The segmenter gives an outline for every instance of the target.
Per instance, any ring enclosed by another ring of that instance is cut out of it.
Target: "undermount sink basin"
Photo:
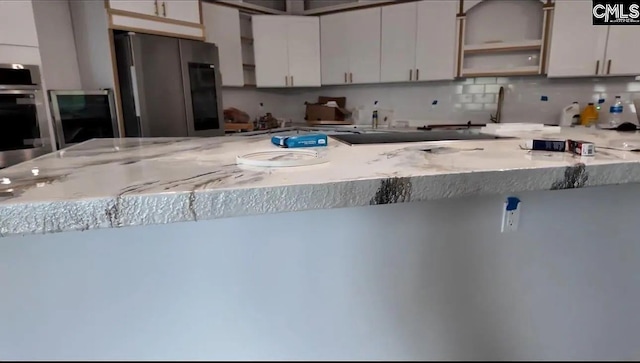
[[[356,134],[347,134],[331,135],[330,137],[342,142],[350,145],[369,144],[398,143],[416,142],[437,141],[472,140],[488,140],[508,138],[508,137],[483,134],[465,130],[463,131],[428,131],[406,132],[383,132]]]

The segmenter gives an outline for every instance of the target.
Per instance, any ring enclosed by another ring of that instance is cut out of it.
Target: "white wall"
[[[618,94],[629,104],[633,98],[640,98],[640,82],[631,77],[600,78],[550,79],[543,77],[484,77],[453,81],[436,82],[333,86],[314,88],[278,90],[289,95],[282,107],[300,123],[304,118],[304,101],[315,102],[319,96],[347,96],[347,108],[367,107],[369,115],[375,100],[380,101],[380,107],[393,109],[395,119],[410,120],[415,125],[446,123],[465,123],[470,120],[475,123],[488,123],[490,113],[496,113],[497,95],[500,85],[505,88],[502,122],[537,122],[552,123],[558,121],[561,108],[577,100],[585,107],[587,102],[596,102],[600,97],[611,101]],[[239,95],[253,100],[258,92],[264,97],[277,91],[244,89],[224,89],[223,94],[224,107],[240,105]],[[541,96],[547,96],[549,101],[541,101]],[[228,92],[233,94],[227,97]]]
[[[33,8],[38,37],[39,48],[42,60],[42,70],[44,81],[48,89],[61,90],[76,90],[82,88],[81,84],[76,50],[68,0],[48,0],[46,1],[33,1]]]
[[[248,113],[253,119],[259,115],[259,103],[264,103],[264,112],[271,112],[275,117],[289,119],[299,122],[304,115],[304,104],[297,95],[295,91],[287,90],[270,89],[266,90],[260,89],[252,89],[229,87],[223,87],[222,95],[223,99],[223,108],[235,107]]]
[[[513,234],[498,233],[503,197],[489,197],[281,214],[157,226],[4,238],[0,242],[0,355],[5,359],[169,360],[266,359],[312,359],[415,360],[422,359],[621,360],[638,358],[640,286],[639,193],[637,185],[522,194],[521,228]]]
[[[71,15],[73,23],[73,29],[75,37],[75,44],[78,56],[78,62],[83,90],[86,89],[115,88],[115,81],[111,57],[109,41],[109,36],[105,6],[103,1],[70,1]]]

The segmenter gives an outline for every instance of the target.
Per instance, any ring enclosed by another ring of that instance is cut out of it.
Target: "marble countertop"
[[[640,182],[640,153],[601,148],[618,139],[640,141],[640,134],[568,128],[549,137],[589,140],[596,143],[598,150],[596,157],[578,157],[568,153],[534,152],[520,149],[521,139],[433,142],[349,146],[332,139],[323,151],[331,161],[320,165],[285,168],[262,168],[238,166],[235,161],[237,154],[274,149],[268,135],[209,138],[110,139],[92,140],[0,171],[0,236],[51,233],[65,231],[168,223],[271,213],[395,203],[480,195],[515,193],[526,191],[564,189]],[[519,135],[526,138],[544,136],[533,132]]]

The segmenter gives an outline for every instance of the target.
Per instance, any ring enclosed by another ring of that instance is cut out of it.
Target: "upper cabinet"
[[[161,6],[164,18],[193,23],[200,23],[200,6],[198,0],[165,0],[161,2]]]
[[[603,70],[608,75],[616,76],[629,75],[640,75],[640,50],[636,47],[640,38],[640,26],[634,25],[626,25],[624,26],[610,26],[605,56],[605,63],[603,63]]]
[[[256,83],[258,87],[305,87],[320,86],[321,82],[320,49],[320,26],[318,17],[258,15],[252,17],[255,61]]]
[[[634,45],[640,37],[640,26],[632,25],[592,25],[592,5],[591,1],[558,0],[555,4],[548,73],[548,77],[566,77],[606,75],[640,75],[640,53]]]
[[[0,44],[38,47],[38,40],[33,9],[31,1],[0,1]]]
[[[328,85],[355,83],[376,83],[380,81],[380,47],[381,25],[381,8],[376,8],[346,12],[323,16],[320,21],[321,33],[321,49],[322,85]]]
[[[202,3],[203,23],[205,27],[205,41],[211,43],[215,43],[218,47],[220,62],[220,69],[222,77],[222,84],[225,86],[244,86],[244,79],[241,37],[240,18],[239,9],[207,3]]]
[[[545,40],[548,29],[548,18],[553,5],[544,3],[539,0],[497,0],[469,1],[465,0],[463,4],[464,11],[460,16],[458,21],[462,30],[458,68],[458,73],[461,77],[536,75],[545,73]]]
[[[160,35],[192,38],[203,41],[203,27],[201,23],[200,4],[198,0],[108,0],[111,27],[115,29],[139,31]]]
[[[159,7],[158,1],[154,0],[109,0],[109,6],[111,9],[125,11],[145,15],[161,16],[161,11]]]
[[[458,2],[454,1],[423,1],[382,7],[381,64],[381,82],[420,81],[453,79],[455,75],[456,43],[456,13]]]
[[[170,19],[193,23],[200,23],[200,13],[198,0],[109,0],[109,5],[111,9],[130,12],[142,15],[155,16],[162,18]]]

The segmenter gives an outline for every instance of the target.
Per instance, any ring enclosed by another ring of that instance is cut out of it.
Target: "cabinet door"
[[[259,87],[284,87],[288,85],[289,67],[289,60],[287,48],[287,30],[288,28],[287,17],[283,16],[265,15],[256,15],[252,17],[252,26],[254,42],[254,47],[256,79],[256,85]]]
[[[640,39],[640,26],[634,25],[625,25],[623,26],[610,26],[609,31],[604,68],[604,73],[612,75],[640,75],[640,51],[637,47],[638,39]]]
[[[592,1],[557,0],[555,4],[548,69],[548,77],[592,76],[598,74],[602,74],[604,69],[604,58],[609,26],[592,26]]]
[[[290,81],[289,86],[299,87],[320,86],[321,82],[320,49],[320,42],[319,19],[316,17],[288,16],[288,23],[287,35],[288,43],[288,57]]]
[[[152,15],[161,16],[161,12],[160,5],[156,0],[109,0],[109,7],[113,9],[126,11],[136,13],[147,15]]]
[[[339,13],[335,14],[322,16],[320,19],[321,39],[321,70],[322,84],[327,85],[344,84],[348,82],[349,62],[349,52],[350,43],[347,37],[347,26],[348,18],[347,13]]]
[[[370,9],[347,12],[348,32],[347,31],[348,39],[349,69],[350,74],[349,79],[349,83],[375,83],[380,82],[380,71],[381,57],[380,53],[381,41],[381,8],[374,8]]]
[[[244,86],[244,81],[240,24],[240,19],[239,10],[234,8],[216,5],[209,3],[203,3],[202,7],[205,30],[205,41],[209,43],[215,43],[218,47],[222,80],[223,86]]]
[[[420,81],[453,79],[455,75],[456,42],[456,21],[457,3],[453,1],[422,1],[418,3],[417,18],[416,66],[414,80]]]
[[[172,19],[177,20],[193,23],[200,23],[200,9],[199,5],[198,0],[164,0],[161,5],[164,17]]]
[[[32,4],[32,1],[0,1],[0,44],[38,47],[38,42],[37,35]]]
[[[415,79],[414,73],[416,52],[416,36],[417,28],[416,24],[417,16],[417,3],[407,3],[403,4],[386,6],[382,8],[381,65],[381,82],[388,82],[409,81]]]

